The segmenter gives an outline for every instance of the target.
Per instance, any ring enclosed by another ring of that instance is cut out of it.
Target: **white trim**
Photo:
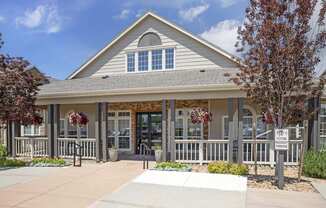
[[[208,42],[203,40],[173,24],[166,20],[151,12],[148,12],[145,14],[136,21],[129,27],[121,33],[115,38],[106,46],[97,53],[91,58],[83,64],[76,70],[73,73],[66,78],[68,79],[72,79],[85,68],[102,54],[119,40],[130,31],[147,17],[149,16],[153,17],[171,27],[184,34],[197,41],[213,50],[222,55],[231,61],[237,64],[239,64],[237,60],[233,58],[234,56],[225,51],[218,47]]]
[[[223,139],[227,138],[225,139],[229,139],[229,135],[226,136],[225,136],[224,132],[225,134],[224,130],[225,124],[225,120],[224,122],[225,118],[228,118],[228,115],[223,115],[222,118],[222,123],[221,121],[222,125],[222,129],[221,134],[222,132],[221,138]],[[227,133],[229,134],[229,132]]]

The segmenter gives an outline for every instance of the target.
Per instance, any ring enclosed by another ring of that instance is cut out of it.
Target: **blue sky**
[[[0,28],[5,44],[0,53],[7,53],[13,56],[20,56],[25,58],[45,73],[56,78],[64,79],[74,70],[103,47],[125,28],[145,12],[150,10],[167,19],[183,27],[194,34],[201,36],[234,54],[234,46],[236,35],[236,28],[243,21],[244,11],[248,3],[247,0],[167,0],[163,1],[137,0],[38,0],[31,1],[23,0],[1,0],[0,15]]]

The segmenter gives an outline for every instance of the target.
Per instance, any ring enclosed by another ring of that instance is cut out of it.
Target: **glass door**
[[[152,151],[153,154],[154,152],[154,147],[157,146],[161,146],[162,142],[162,115],[161,113],[151,112],[148,112],[144,113],[137,113],[137,138],[136,143],[137,141],[136,150],[137,154],[141,153],[140,152],[140,145],[141,143],[145,143]]]

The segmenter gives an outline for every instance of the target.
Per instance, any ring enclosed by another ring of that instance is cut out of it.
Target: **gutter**
[[[220,91],[233,91],[240,90],[240,88],[233,84],[211,84],[209,85],[200,85],[202,86],[194,85],[181,86],[161,87],[140,88],[122,89],[107,90],[87,91],[82,91],[77,93],[75,92],[67,92],[53,93],[42,95],[38,95],[36,99],[62,98],[82,97],[97,96],[104,96],[127,95],[144,94],[167,93],[172,93],[193,92],[197,92]]]

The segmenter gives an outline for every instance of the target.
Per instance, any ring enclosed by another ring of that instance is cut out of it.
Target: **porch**
[[[73,144],[77,139],[77,134],[81,136],[80,143],[83,148],[81,152],[84,159],[89,159],[99,161],[109,161],[108,148],[115,146],[119,151],[120,156],[128,156],[132,159],[134,155],[140,154],[140,143],[147,143],[153,151],[159,146],[163,151],[163,159],[186,163],[208,163],[214,161],[226,161],[253,164],[256,156],[258,164],[274,166],[276,155],[270,126],[264,124],[260,115],[255,107],[242,98],[229,98],[227,99],[171,100],[136,102],[116,102],[108,103],[104,102],[93,104],[50,104],[45,111],[46,124],[39,127],[39,135],[26,135],[26,128],[13,125],[9,134],[13,136],[11,149],[13,157],[41,157],[46,156],[53,157],[72,158],[73,152]],[[304,135],[308,136],[303,131],[303,127],[290,127],[290,138],[289,147],[285,159],[287,165],[298,165]],[[190,111],[196,107],[207,108],[212,114],[212,121],[207,124],[192,124],[190,117]],[[87,114],[89,121],[88,125],[80,128],[70,125],[66,115],[72,110],[78,112],[83,112]]]

